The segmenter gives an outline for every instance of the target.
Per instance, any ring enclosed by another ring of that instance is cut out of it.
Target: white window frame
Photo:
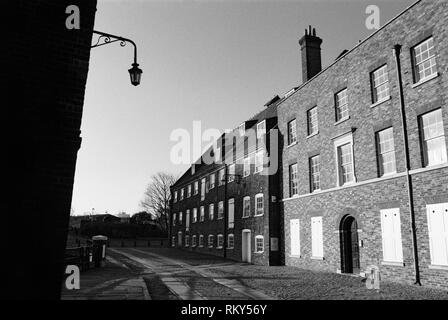
[[[196,247],[197,245],[197,237],[198,236],[194,235],[192,237],[192,247]]]
[[[372,103],[374,104],[379,103],[386,100],[390,97],[390,92],[388,74],[388,66],[389,65],[385,64],[371,72],[371,78],[370,76],[371,81],[372,99]],[[377,75],[380,73],[382,72],[384,77],[381,82],[379,82],[379,78],[381,78]],[[382,92],[385,92],[384,96],[380,99],[379,96],[379,92],[382,94]],[[386,89],[381,88],[385,86]],[[379,88],[382,90],[378,92]]]
[[[174,202],[175,204],[178,200],[178,195],[177,191],[178,190],[174,191]]]
[[[264,195],[261,193],[255,195],[255,201],[254,212],[255,212],[254,216],[263,216],[264,214],[265,207],[264,204]],[[260,199],[262,199],[261,204],[262,202],[262,213],[259,213],[258,203],[258,199],[262,198]]]
[[[316,155],[309,158],[309,164],[310,184],[310,189],[311,193],[314,192],[319,191],[321,190],[320,169],[320,155]],[[317,159],[318,164],[313,163],[313,159],[314,160]],[[318,187],[315,186],[318,185]]]
[[[403,263],[403,259],[402,240],[401,231],[400,208],[391,208],[389,209],[384,209],[380,210],[381,221],[382,241],[383,262]]]
[[[297,141],[297,123],[296,119],[291,119],[287,124],[287,132],[288,136],[287,137],[288,141],[288,145],[291,145],[296,143]]]
[[[225,181],[224,179],[225,177],[225,169],[223,168],[218,171],[218,184],[219,186],[224,185]]]
[[[199,192],[199,181],[194,181],[194,195],[197,195]]]
[[[201,196],[201,201],[205,200],[205,193],[206,189],[205,191],[206,180],[207,179],[203,178],[201,180],[201,192],[200,190]]]
[[[234,181],[235,179],[235,164],[232,164],[228,166],[228,183],[230,183]]]
[[[231,233],[229,235],[228,233],[227,240],[227,249],[234,249],[234,235],[235,234]]]
[[[354,151],[353,134],[349,133],[334,140],[334,152],[336,160],[337,185],[338,186],[349,185],[355,183],[356,183],[355,162],[354,155]],[[340,160],[339,155],[338,148],[345,145],[350,143],[351,151],[351,155],[352,159],[351,163],[353,179],[352,181],[343,183],[342,185]]]
[[[214,235],[211,235],[211,233],[208,237],[208,243],[207,241],[208,248],[213,248],[214,244]]]
[[[419,83],[424,82],[428,79],[430,79],[436,75],[437,75],[437,65],[435,49],[433,36],[431,36],[417,44],[411,49],[412,55],[412,63],[414,79],[414,83]],[[424,52],[428,51],[428,57],[421,61],[417,63],[417,57],[423,53],[416,54],[416,50],[424,45],[428,45],[428,50],[422,51]],[[431,65],[423,70],[426,70],[434,68],[435,70],[430,74],[426,76],[420,77],[420,73],[418,71],[418,67],[426,63],[427,61]],[[429,54],[430,48],[432,48],[433,54],[431,55]],[[429,47],[429,42],[432,41],[432,47]]]
[[[180,193],[180,200],[181,202],[184,198],[184,188],[181,188]]]
[[[390,175],[396,173],[396,164],[395,151],[394,134],[393,127],[389,127],[379,131],[375,132],[376,138],[377,158],[379,173],[379,177]],[[394,170],[389,172],[385,172],[385,168],[384,155],[393,155],[393,164]],[[388,140],[385,140],[382,138],[387,131],[388,134],[390,130],[391,132],[392,138]],[[387,142],[392,145],[392,150],[385,150],[382,146]]]
[[[249,196],[245,196],[243,199],[243,211],[242,218],[246,218],[250,217],[251,203],[251,197]],[[248,213],[246,210],[246,204],[248,204]]]
[[[298,174],[298,164],[296,163],[289,165],[288,175],[289,175],[289,190],[290,198],[299,194]],[[293,168],[296,168],[295,177],[294,179],[293,175]],[[294,190],[296,190],[296,191],[294,194]]]
[[[245,158],[244,157],[243,168],[243,177],[246,177],[250,175],[251,171],[251,165],[250,156],[249,156]]]
[[[290,222],[290,255],[292,256],[296,256],[300,257],[301,253],[300,229],[300,219],[291,219]]]
[[[308,136],[318,134],[319,130],[318,125],[318,111],[317,106],[315,106],[306,111],[307,117],[307,132]]]
[[[264,247],[265,249],[264,240],[264,236],[262,235],[259,235],[255,236],[255,249],[254,253],[258,253],[259,254],[264,253]],[[262,244],[262,248],[260,251],[258,244],[260,239]]]
[[[190,221],[190,211],[188,208],[186,211],[186,217],[185,215],[186,220],[185,227],[186,231],[189,231]]]
[[[341,90],[335,94],[335,113],[336,121],[337,123],[345,120],[349,118],[349,114],[348,93],[348,89],[346,88]],[[340,100],[340,95],[345,92],[346,98],[346,103],[340,104],[341,98]],[[342,114],[346,113],[346,115]]]
[[[322,216],[318,216],[314,217],[311,217],[311,230],[312,254],[312,258],[321,259],[323,259],[324,255],[324,251],[323,226],[323,221]],[[320,229],[319,227],[320,224]]]
[[[220,249],[224,248],[223,247],[224,242],[224,238],[222,234],[218,234],[217,237],[217,247],[215,248]]]
[[[190,183],[187,187],[187,198],[191,197],[192,193],[192,187]]]
[[[448,267],[448,203],[440,203],[436,204],[427,204],[427,219],[429,242],[431,261],[431,266],[441,266],[445,268]]]
[[[175,213],[173,213],[172,221],[172,225],[175,226],[176,226],[177,218],[177,214]]]
[[[215,186],[215,173],[212,173],[209,178],[209,189],[213,189]]]
[[[219,201],[218,204],[218,209],[217,220],[223,219],[224,217],[224,205],[223,201]]]
[[[423,151],[423,163],[425,167],[428,167],[442,164],[447,163],[448,159],[447,157],[446,140],[445,136],[444,129],[443,117],[442,108],[439,108],[426,113],[419,116],[420,138]],[[439,120],[441,120],[436,123],[440,126],[442,134],[440,134],[437,136],[426,138],[425,130],[424,121],[425,117],[426,118],[436,113],[440,114]],[[443,152],[441,160],[436,160],[430,161],[429,154],[430,154],[428,146],[428,141],[432,141],[438,139],[443,140]]]
[[[230,229],[234,228],[235,216],[235,200],[234,198],[230,198],[229,200],[228,198],[228,228]]]
[[[190,236],[189,235],[185,235],[185,247],[189,247],[190,245]]]
[[[198,221],[197,212],[197,208],[193,208],[193,218],[192,223],[197,223]]]
[[[214,220],[214,203],[210,203],[209,206],[209,215],[208,213],[209,219],[210,221]]]
[[[205,218],[205,210],[204,206],[200,206],[200,214],[199,218],[200,222],[204,222]]]
[[[199,240],[198,245],[200,247],[204,247],[204,237],[201,233],[199,236]]]
[[[254,173],[259,173],[263,171],[264,163],[264,154],[263,150],[256,152],[255,157],[255,169]]]
[[[179,226],[180,225],[182,225],[183,215],[182,211],[180,211],[178,217]]]

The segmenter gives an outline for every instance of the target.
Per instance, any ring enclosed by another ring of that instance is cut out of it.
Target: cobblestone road
[[[361,278],[331,273],[317,272],[290,267],[264,267],[235,262],[216,257],[167,248],[107,248],[108,261],[104,268],[90,270],[81,274],[81,290],[63,290],[63,299],[138,299],[171,300],[181,299],[194,300],[211,299],[215,300],[276,299],[448,299],[448,295],[446,291],[393,283],[382,282],[380,290],[368,290]]]

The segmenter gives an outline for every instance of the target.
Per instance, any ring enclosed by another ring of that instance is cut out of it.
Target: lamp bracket
[[[91,45],[91,48],[94,48],[109,44],[111,44],[115,42],[120,42],[120,46],[122,47],[126,46],[127,43],[131,43],[133,45],[134,49],[134,63],[137,64],[137,48],[135,42],[127,38],[110,34],[103,32],[94,30],[91,32],[98,35],[98,37],[96,43]]]

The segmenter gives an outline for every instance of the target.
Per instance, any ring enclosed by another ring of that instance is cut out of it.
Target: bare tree
[[[170,186],[176,182],[177,178],[175,175],[168,173],[163,172],[159,172],[151,177],[151,181],[148,185],[145,191],[143,199],[140,204],[142,208],[153,216],[154,220],[159,224],[162,230],[168,231],[169,225],[169,208],[171,196],[170,190]]]

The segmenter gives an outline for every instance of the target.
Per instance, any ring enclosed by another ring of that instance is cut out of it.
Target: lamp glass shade
[[[133,63],[132,66],[132,68],[128,70],[130,75],[130,78],[132,85],[136,86],[140,84],[141,79],[141,75],[143,71],[139,68],[137,63]]]

